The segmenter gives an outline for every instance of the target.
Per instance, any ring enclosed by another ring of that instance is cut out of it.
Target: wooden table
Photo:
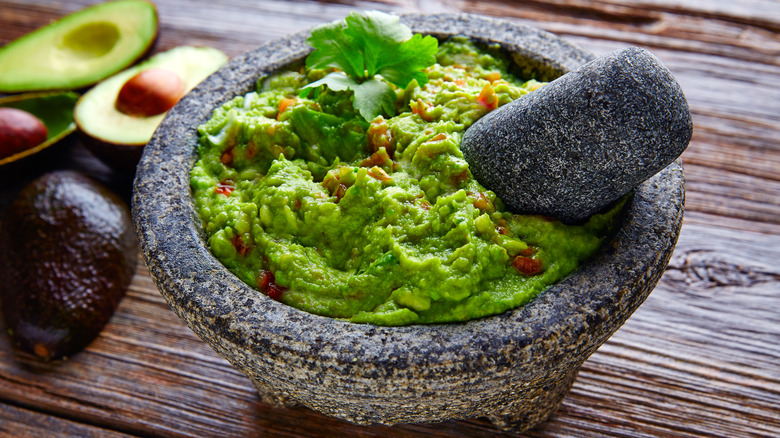
[[[158,0],[160,31],[156,52],[185,44],[211,45],[235,56],[272,39],[344,16],[354,9],[377,9],[396,12],[467,12],[501,17],[528,23],[564,36],[599,55],[630,44],[647,47],[675,73],[689,100],[695,124],[694,138],[684,156],[687,185],[687,211],[679,244],[666,274],[645,304],[584,366],[562,407],[548,422],[526,435],[535,437],[658,436],[693,437],[780,437],[780,2],[769,0],[603,1],[561,0],[514,2],[506,0],[365,2]],[[301,408],[276,408],[261,403],[250,381],[198,339],[166,306],[139,258],[139,268],[125,299],[102,335],[85,350],[66,361],[39,363],[15,354],[4,335],[0,337],[0,436],[156,436],[177,437],[420,436],[443,437],[502,436],[486,420],[454,421],[441,424],[360,427]],[[84,150],[77,136],[72,136],[52,154],[12,168],[0,168],[0,210],[30,177],[57,167],[83,168],[127,197],[131,179],[100,164]],[[0,42],[5,43],[92,1],[0,0]]]

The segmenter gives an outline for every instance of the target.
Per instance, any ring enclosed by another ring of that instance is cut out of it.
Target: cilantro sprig
[[[427,77],[422,70],[436,62],[437,41],[433,36],[412,35],[411,29],[399,22],[399,17],[376,11],[369,11],[363,15],[353,12],[342,21],[326,24],[315,28],[307,41],[315,50],[306,58],[306,66],[311,69],[336,68],[341,70],[329,74],[323,78],[307,85],[301,92],[305,95],[312,89],[323,85],[334,91],[354,91],[353,105],[368,122],[381,114],[394,115],[396,96],[388,82],[404,89],[413,79],[421,86],[427,82]]]

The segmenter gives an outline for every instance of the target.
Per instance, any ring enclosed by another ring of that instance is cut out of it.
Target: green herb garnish
[[[413,79],[421,86],[427,82],[427,76],[421,70],[435,63],[438,41],[432,36],[413,35],[410,29],[399,22],[399,17],[376,11],[369,11],[363,15],[353,12],[342,21],[326,24],[315,28],[307,41],[315,50],[306,58],[306,67],[312,69],[337,68],[342,71],[333,72],[321,79],[307,85],[301,92],[305,95],[313,88],[323,85],[334,91],[352,90],[354,94],[353,106],[369,122],[380,114],[395,115],[396,96],[388,82],[404,89]]]

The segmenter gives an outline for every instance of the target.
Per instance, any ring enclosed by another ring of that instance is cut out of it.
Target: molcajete
[[[647,297],[663,273],[676,243],[683,214],[684,185],[681,165],[677,161],[635,189],[613,234],[593,259],[524,306],[497,315],[462,323],[385,327],[347,322],[306,313],[268,298],[231,274],[209,252],[191,196],[189,172],[197,158],[198,126],[208,120],[213,109],[236,96],[252,91],[259,78],[290,65],[300,64],[311,49],[306,45],[307,31],[268,44],[235,59],[188,94],[167,116],[146,148],[137,170],[133,201],[133,214],[141,249],[155,283],[176,313],[208,344],[251,379],[265,402],[288,405],[299,404],[358,424],[430,422],[486,416],[500,428],[519,430],[530,428],[549,417],[567,393],[581,364],[614,333]],[[593,58],[591,54],[548,33],[512,22],[469,15],[408,15],[401,18],[413,31],[442,38],[464,34],[478,43],[499,43],[516,62],[534,71],[539,79],[550,80]]]

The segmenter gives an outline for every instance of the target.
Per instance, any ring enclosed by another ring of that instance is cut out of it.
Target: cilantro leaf
[[[370,121],[382,114],[395,115],[395,110],[396,94],[386,82],[375,79],[370,79],[362,83],[354,89],[354,106],[367,121]]]
[[[317,49],[306,58],[306,67],[312,69],[321,69],[331,67],[342,69],[349,77],[358,78],[364,74],[364,67],[359,47],[351,38],[346,36],[343,31],[343,23],[335,22],[316,27],[307,41],[311,45]]]
[[[345,35],[351,38],[358,46],[363,58],[363,62],[368,78],[373,77],[383,66],[392,61],[389,57],[396,54],[398,47],[405,41],[412,37],[412,32],[407,26],[400,24],[399,17],[390,15],[375,11],[368,11],[364,16],[353,12],[344,19],[346,25],[343,31]]]
[[[325,85],[333,91],[343,91],[356,88],[355,86],[359,85],[355,80],[340,72],[333,72],[319,80],[311,83],[304,87],[304,89],[317,87],[323,85]]]
[[[421,70],[435,63],[438,41],[432,36],[412,35],[411,29],[399,22],[399,17],[376,11],[369,11],[363,15],[353,12],[342,21],[316,27],[307,41],[315,50],[306,58],[306,67],[311,68],[338,68],[344,73],[332,73],[320,80],[306,86],[301,93],[307,93],[307,88],[324,85],[335,91],[352,90],[355,94],[353,104],[364,118],[371,120],[383,112],[393,116],[395,97],[392,89],[384,80],[404,89],[413,79],[423,86],[427,81],[427,76]]]
[[[406,87],[415,78],[421,87],[426,84],[428,80],[427,75],[421,70],[435,63],[438,45],[438,41],[432,36],[423,37],[419,34],[415,34],[412,38],[402,43],[395,54],[387,56],[385,65],[381,66],[377,73],[381,75],[389,81],[401,88]]]
[[[352,90],[354,93],[354,106],[365,120],[370,121],[383,113],[390,114],[394,114],[396,97],[395,93],[387,83],[374,79],[367,80],[359,83],[341,72],[334,72],[327,75],[323,78],[308,85],[304,88],[315,87],[323,85],[334,91],[341,91]]]

